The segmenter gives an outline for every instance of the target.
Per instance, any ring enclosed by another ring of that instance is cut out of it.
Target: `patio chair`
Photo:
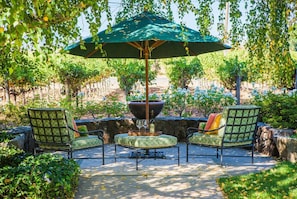
[[[104,151],[103,130],[94,130],[86,132],[82,132],[77,130],[76,124],[70,113],[66,110],[62,108],[28,108],[28,115],[30,123],[32,130],[34,143],[34,154],[35,156],[38,148],[44,151],[66,151],[68,155],[68,159],[73,157],[73,151],[91,148],[96,147],[101,147],[102,151],[102,164],[104,165],[105,162],[104,157]]]
[[[189,162],[189,146],[194,145],[207,146],[216,148],[216,157],[219,158],[219,149],[220,151],[220,162],[222,166],[223,160],[223,149],[233,147],[238,147],[251,146],[252,151],[251,156],[253,164],[254,160],[254,149],[255,133],[257,128],[257,124],[260,107],[252,105],[237,105],[235,106],[231,106],[225,107],[222,113],[218,127],[214,129],[205,130],[205,129],[190,127],[187,130],[186,145],[186,161]],[[206,156],[210,154],[194,154],[197,156]],[[199,122],[201,122],[205,122],[207,120],[203,120]],[[199,128],[200,123],[198,125]]]

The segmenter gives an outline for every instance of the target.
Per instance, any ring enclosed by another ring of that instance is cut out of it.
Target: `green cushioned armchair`
[[[45,151],[66,151],[68,154],[68,158],[72,158],[72,152],[76,150],[86,149],[96,147],[100,147],[102,151],[102,164],[104,164],[104,151],[103,130],[97,129],[99,130],[88,131],[87,133],[79,132],[76,128],[75,122],[72,117],[70,113],[66,110],[62,108],[28,108],[28,114],[35,144],[34,150],[34,154],[36,154],[36,148],[38,147]],[[80,137],[75,136],[75,132],[78,133],[82,133]]]
[[[220,122],[219,128],[211,131],[218,131],[218,134],[214,135],[205,133],[208,132],[200,128],[189,127],[187,130],[186,145],[187,143],[186,152],[186,160],[188,163],[189,155],[189,145],[196,145],[207,146],[216,148],[216,155],[218,159],[220,149],[220,160],[222,166],[223,156],[223,148],[246,146],[251,146],[252,150],[251,158],[253,163],[254,153],[254,147],[255,133],[257,129],[257,123],[260,110],[260,107],[252,105],[236,105],[234,106],[229,106],[224,108]],[[206,155],[205,153],[201,155]]]

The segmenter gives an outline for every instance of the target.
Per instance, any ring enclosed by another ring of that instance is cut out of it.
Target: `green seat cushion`
[[[92,135],[88,135],[90,136],[84,136],[76,138],[75,138],[71,144],[72,146],[72,150],[86,149],[88,148],[100,146],[103,144],[102,140],[98,139],[98,136]],[[53,145],[49,145],[41,144],[40,147],[44,149],[51,150],[67,150],[70,148],[64,145],[62,146]]]
[[[220,146],[222,142],[222,137],[221,137],[217,135],[205,134],[197,132],[195,133],[194,133],[192,137],[189,138],[189,142],[193,144],[198,144],[210,146]]]
[[[123,146],[137,148],[145,149],[160,148],[164,148],[174,146],[177,144],[177,138],[173,136],[169,135],[151,136],[128,136],[128,134],[117,134],[119,135],[115,135],[114,140],[115,138],[115,143]]]
[[[189,138],[189,143],[202,145],[209,146],[220,147],[222,143],[222,137],[221,137],[217,135],[210,135],[197,132],[195,133],[194,133],[192,137]],[[246,141],[242,142],[229,142],[231,143],[225,142],[224,145],[226,147],[236,146],[247,145],[252,144],[252,141]]]

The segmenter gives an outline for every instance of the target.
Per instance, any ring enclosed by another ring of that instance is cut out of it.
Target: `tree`
[[[293,86],[294,80],[293,76],[296,68],[296,63],[292,60],[289,48],[289,34],[293,26],[296,22],[297,6],[296,2],[292,0],[269,0],[267,1],[252,1],[248,16],[247,31],[248,41],[246,46],[249,52],[249,57],[252,64],[249,65],[250,69],[254,74],[257,73],[261,75],[259,79],[263,80],[270,79],[276,87],[285,87],[289,88]]]
[[[192,79],[195,77],[199,78],[203,76],[204,72],[201,64],[199,59],[196,57],[191,60],[189,64],[187,58],[181,57],[183,58],[174,59],[171,61],[166,63],[171,65],[170,66],[167,71],[170,82],[175,88],[187,88],[189,85]]]
[[[82,63],[78,63],[73,61],[62,61],[59,65],[58,63],[56,69],[60,80],[64,85],[67,98],[71,103],[72,96],[73,98],[74,96],[76,100],[76,104],[78,107],[78,93],[83,85],[84,85],[85,81],[91,77],[91,75],[95,75],[97,74],[93,72],[95,71],[89,71]]]
[[[11,52],[7,58],[3,60],[3,62],[0,61],[1,70],[0,71],[1,76],[0,77],[0,85],[5,89],[6,93],[6,102],[10,103],[10,95],[14,95],[14,101],[16,104],[17,96],[24,94],[34,88],[40,82],[43,77],[42,73],[39,69],[39,62],[34,59],[20,53],[13,57]]]
[[[208,34],[213,21],[214,13],[220,13],[219,31],[226,41],[230,41],[234,48],[240,44],[246,32],[247,38],[246,46],[250,52],[249,56],[253,64],[251,68],[259,72],[264,80],[269,75],[276,85],[290,87],[293,81],[292,77],[296,66],[291,58],[289,48],[288,38],[296,22],[297,17],[297,4],[295,0],[269,0],[265,1],[245,0],[196,0],[198,1],[186,0],[182,1],[178,0],[123,0],[121,5],[123,17],[130,16],[126,13],[136,13],[143,10],[140,8],[155,10],[156,6],[170,17],[175,9],[173,6],[177,7],[177,15],[181,19],[188,13],[193,13],[196,20],[199,31],[204,34]],[[51,51],[65,47],[71,41],[81,38],[80,34],[81,28],[77,26],[78,16],[85,15],[90,31],[94,37],[102,24],[103,16],[106,16],[109,23],[109,28],[112,21],[111,6],[113,2],[100,0],[66,0],[62,1],[42,0],[31,0],[23,1],[13,0],[9,1],[3,0],[0,3],[0,56],[5,57],[10,51],[10,49],[29,49],[34,52],[44,53],[46,55]],[[230,6],[230,31],[226,32],[223,23],[226,17],[224,13],[227,1]],[[240,23],[244,12],[248,12],[246,23]],[[219,10],[213,10],[212,5],[219,2]],[[241,2],[245,3],[245,10],[239,10]]]
[[[117,78],[119,83],[119,87],[123,90],[124,90],[127,97],[130,93],[133,87],[138,81],[143,85],[145,85],[145,80],[146,82],[145,75],[145,67],[143,62],[141,61],[129,60],[123,60],[125,61],[119,60],[114,60],[109,62],[110,66],[110,67],[114,69],[114,74]],[[150,67],[149,74],[149,80],[148,78],[149,83],[154,79],[156,78],[158,65],[154,63],[154,65]]]
[[[246,81],[248,77],[247,74],[247,63],[243,61],[239,61],[238,56],[235,56],[224,60],[224,64],[220,65],[217,69],[218,77],[219,75],[220,80],[224,87],[230,90],[235,90],[236,88],[236,81],[237,77],[241,77],[241,81]]]

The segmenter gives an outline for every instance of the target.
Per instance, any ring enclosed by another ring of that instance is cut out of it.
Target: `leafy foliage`
[[[202,77],[204,73],[203,70],[202,66],[199,59],[196,56],[195,58],[191,60],[189,64],[187,63],[188,61],[187,59],[183,57],[183,58],[174,59],[166,63],[169,64],[171,64],[170,65],[167,70],[168,72],[168,76],[170,80],[170,83],[176,88],[187,88],[189,84],[194,77],[198,77],[196,78]]]
[[[227,60],[224,60],[224,64],[220,66],[217,70],[218,75],[220,79],[220,80],[224,86],[225,87],[230,90],[234,90],[236,87],[236,80],[237,76],[240,76],[242,81],[248,80],[247,79],[247,73],[246,62],[239,61],[237,55],[235,58],[231,58]]]
[[[38,156],[30,156],[24,157],[19,155],[23,153],[18,150],[7,148],[1,148],[1,160],[5,159],[6,160],[1,162],[0,175],[0,185],[1,183],[0,194],[0,198],[73,198],[76,189],[78,185],[78,179],[80,171],[79,166],[73,159],[66,159],[59,155],[46,154],[42,154]],[[11,165],[11,161],[13,161],[14,165]]]
[[[39,82],[43,79],[43,75],[41,71],[39,66],[40,62],[26,55],[20,53],[14,56],[11,52],[6,58],[0,61],[0,85],[4,88],[6,92],[8,97],[12,94],[16,103],[16,96],[23,94],[29,91],[33,88],[38,85]],[[8,98],[9,103],[11,98]],[[1,55],[0,58],[1,60]]]
[[[114,74],[117,78],[121,89],[124,90],[126,95],[129,95],[134,85],[138,82],[139,82],[143,85],[145,85],[146,78],[145,71],[145,66],[144,62],[132,60],[126,60],[122,61],[120,60],[110,61],[110,65],[114,70]],[[150,63],[150,65],[148,80],[150,82],[156,78],[158,65],[153,65],[152,67]]]
[[[187,104],[187,99],[190,94],[189,90],[188,90],[184,88],[173,88],[166,90],[164,94],[162,94],[162,100],[166,101],[165,102],[164,106],[163,111],[165,114],[169,114],[170,111],[179,115],[179,117],[186,116],[187,116],[188,113],[186,112]]]
[[[288,162],[282,162],[278,163],[276,167],[268,170],[263,171],[259,173],[254,173],[245,175],[228,177],[221,178],[217,180],[221,188],[227,197],[231,199],[256,198],[297,198],[297,176],[296,174],[297,164],[292,163]]]
[[[15,137],[16,136],[12,134],[7,132],[6,130],[2,130],[0,133],[0,143],[3,142],[7,142]]]
[[[222,111],[224,106],[235,105],[236,101],[236,98],[230,92],[226,92],[225,93],[224,88],[220,88],[213,86],[210,89],[206,90],[201,90],[198,86],[195,90],[194,93],[189,99],[189,103],[193,109],[197,109],[199,113],[201,113],[204,117],[208,117],[210,113],[217,113]]]
[[[254,92],[254,96],[253,103],[259,106],[261,106],[261,115],[262,121],[276,128],[286,128],[297,129],[297,123],[296,125],[297,117],[297,112],[296,114],[297,106],[297,93],[295,92],[288,94],[284,93],[280,94],[275,94],[271,91],[267,91],[269,92],[263,94],[255,93]]]
[[[115,95],[111,95],[104,97],[103,101],[99,103],[93,102],[87,102],[86,105],[85,109],[92,114],[93,118],[112,117],[123,117],[126,112],[127,114],[127,107],[125,103],[120,102],[118,97],[115,93]]]
[[[197,114],[200,116],[207,117],[210,113],[221,112],[224,106],[234,105],[236,102],[236,98],[233,97],[231,93],[225,92],[223,88],[219,88],[212,86],[211,89],[206,90],[202,90],[197,87],[193,93],[186,89],[176,88],[171,88],[171,90],[167,90],[163,95],[162,93],[162,98],[165,102],[162,112],[166,115],[170,114],[170,112],[175,114],[177,113],[180,117],[183,116],[187,117]]]
[[[214,13],[219,13],[219,30],[225,41],[230,41],[235,48],[242,40],[244,33],[248,37],[246,45],[249,50],[249,56],[252,62],[251,69],[261,74],[260,79],[264,80],[268,77],[272,77],[276,86],[291,88],[293,81],[292,76],[296,67],[291,57],[289,50],[289,36],[296,31],[294,27],[296,24],[296,2],[293,0],[248,1],[234,0],[230,1],[224,0],[220,0],[218,5],[218,10],[211,9],[218,2],[213,0],[184,1],[170,0],[143,0],[139,1],[129,0],[123,0],[120,5],[122,9],[119,10],[118,19],[121,20],[145,9],[159,13],[168,13],[168,18],[173,18],[173,11],[176,11],[179,19],[182,20],[186,14],[193,14],[200,32],[207,35],[213,23]],[[81,27],[78,27],[78,19],[81,15],[86,19],[89,29],[95,40],[97,40],[96,33],[101,26],[103,20],[107,20],[110,29],[112,20],[111,6],[115,6],[115,2],[105,1],[83,0],[78,2],[67,0],[62,2],[37,0],[19,1],[1,1],[0,12],[1,12],[0,21],[0,61],[4,60],[9,53],[17,54],[25,49],[37,54],[42,53],[47,57],[50,53],[57,49],[63,49],[70,41],[81,39]],[[227,31],[224,24],[226,17],[225,13],[226,3],[230,8],[230,29]],[[246,11],[248,12],[246,22],[241,22],[243,15]],[[11,66],[3,66],[7,69]],[[83,48],[83,41],[81,45]]]
[[[0,168],[1,168],[5,166],[10,166],[14,167],[18,165],[21,161],[23,161],[26,156],[27,156],[24,151],[13,146],[6,147],[0,146]],[[4,138],[6,139],[3,141],[7,141],[8,136],[7,138],[3,133],[0,134],[2,140]],[[0,142],[2,142],[1,139]]]
[[[88,75],[86,67],[80,64],[75,63],[71,62],[62,62],[57,69],[57,73],[59,76],[60,81],[66,86],[66,93],[69,98],[70,98],[73,96],[77,96],[79,90],[84,81],[88,78]]]
[[[277,0],[270,1],[251,1],[248,15],[248,23],[246,27],[247,31],[248,41],[246,46],[249,52],[249,57],[252,65],[250,66],[251,70],[258,71],[258,74],[261,74],[261,80],[271,79],[274,85],[280,88],[284,87],[291,88],[293,84],[293,76],[296,65],[292,59],[289,49],[289,29],[290,24],[289,21],[292,16],[296,15],[296,9],[294,9],[297,3],[290,0],[279,1]],[[297,18],[291,18],[292,22]]]

